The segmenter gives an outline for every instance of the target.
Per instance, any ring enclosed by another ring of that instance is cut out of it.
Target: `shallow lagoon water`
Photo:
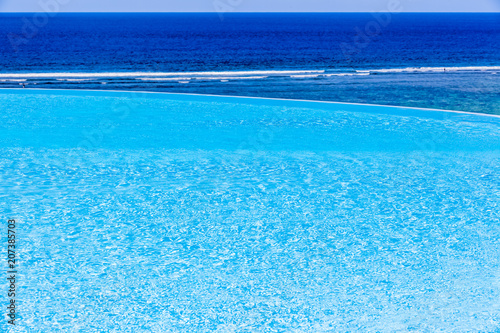
[[[500,324],[500,175],[500,118],[484,115],[365,105],[227,97],[143,93],[30,90],[2,90],[0,94],[1,214],[19,220],[20,254],[19,332],[85,332],[105,330],[112,332],[223,331],[245,332],[408,331],[496,331]]]

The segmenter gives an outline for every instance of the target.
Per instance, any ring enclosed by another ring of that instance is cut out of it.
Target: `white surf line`
[[[59,81],[63,81],[74,82],[87,81],[91,81],[94,79],[84,78],[77,78],[73,79],[67,78],[59,78],[55,80]]]
[[[147,78],[142,77],[140,78],[136,78],[136,80],[145,81],[174,81],[185,80],[189,80],[192,78],[188,77],[179,77],[163,78],[157,77],[159,78],[153,77],[145,77]]]
[[[411,67],[405,68],[383,69],[360,70],[356,70],[356,72],[361,73],[394,73],[417,72],[433,72],[456,71],[491,71],[500,70],[500,66],[471,66],[469,67]]]
[[[264,79],[269,77],[267,76],[218,76],[200,76],[196,77],[173,77],[169,78],[159,77],[146,77],[136,78],[136,80],[145,81],[164,81],[195,80],[208,80],[212,81],[219,80],[249,80]]]
[[[69,72],[63,73],[0,73],[0,78],[132,78],[155,77],[178,77],[195,76],[199,77],[244,76],[280,75],[309,74],[321,74],[325,72],[324,70],[308,70],[286,71],[279,71],[235,71],[213,72],[112,72],[90,73],[74,73]]]
[[[366,76],[370,75],[370,72],[361,72],[361,71],[357,73],[350,73],[332,74],[326,74],[320,76],[324,77],[341,76]]]
[[[203,77],[199,76],[201,77],[196,77],[193,79],[200,80],[229,80],[227,79],[236,80],[255,79],[264,79],[269,77],[267,76],[237,76],[217,77]]]
[[[230,79],[237,76],[241,77],[262,76],[281,76],[304,77],[325,76],[323,77],[334,76],[369,75],[371,73],[394,73],[417,72],[432,72],[455,71],[500,71],[500,66],[470,66],[468,67],[417,67],[397,68],[375,69],[359,69],[354,71],[346,69],[338,69],[337,73],[326,72],[326,70],[269,70],[247,71],[223,71],[217,72],[213,71],[201,72],[101,72],[97,73],[79,72],[29,73],[0,73],[0,79],[26,79],[33,78],[60,79],[72,79],[83,78],[87,79],[100,78],[133,78],[137,79],[146,78],[156,78],[158,79],[171,77],[174,81],[179,78],[184,80],[189,79],[213,77],[215,79]]]
[[[294,78],[316,78],[320,76],[320,74],[310,74],[308,75],[292,75],[289,77]]]

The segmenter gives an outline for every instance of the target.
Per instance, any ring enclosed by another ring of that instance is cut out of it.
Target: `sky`
[[[44,11],[44,7],[49,8],[57,8],[43,5],[56,3],[58,12],[215,12],[219,11],[228,12],[369,12],[385,10],[391,2],[400,3],[403,12],[500,12],[500,0],[0,0],[0,12],[37,12]]]

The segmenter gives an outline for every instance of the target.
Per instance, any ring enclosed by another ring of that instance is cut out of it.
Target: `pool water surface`
[[[458,332],[473,331],[492,332],[500,328],[500,116],[381,106],[300,101],[154,93],[1,89],[0,94],[0,199],[3,219],[14,218],[18,221],[19,283],[17,332],[337,332],[349,331],[384,332]],[[1,294],[2,304],[7,304],[6,292]]]

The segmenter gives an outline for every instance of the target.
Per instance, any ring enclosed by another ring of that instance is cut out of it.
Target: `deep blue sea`
[[[32,14],[0,14],[0,87],[34,87],[45,88],[139,90],[288,98],[400,105],[493,113],[500,113],[500,14],[431,14],[401,13],[376,17],[371,13],[264,14],[225,13],[222,18],[217,14],[58,14],[44,21]]]

